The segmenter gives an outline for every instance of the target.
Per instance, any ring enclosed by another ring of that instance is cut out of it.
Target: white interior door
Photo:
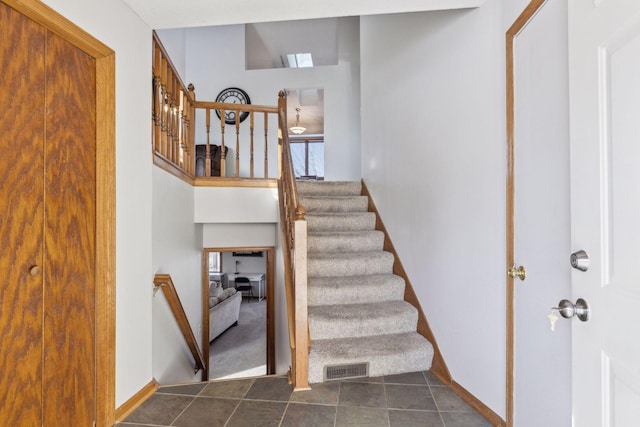
[[[571,199],[572,251],[585,250],[592,261],[587,272],[573,270],[572,275],[572,301],[583,297],[591,307],[591,318],[586,323],[572,318],[572,351],[573,423],[575,427],[600,426],[630,427],[640,425],[640,239],[640,0],[570,0],[569,4]]]
[[[525,265],[527,274],[525,281],[515,280],[514,324],[515,328],[514,365],[514,427],[569,426],[571,413],[571,326],[569,322],[558,322],[552,333],[548,316],[553,305],[570,294],[570,270],[568,254],[570,250],[569,153],[569,142],[567,74],[567,5],[565,0],[547,1],[515,38],[514,56],[515,124],[514,128],[515,166],[515,265]]]

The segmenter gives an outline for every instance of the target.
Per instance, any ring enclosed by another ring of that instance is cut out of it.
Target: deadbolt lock
[[[571,266],[576,269],[582,271],[587,271],[590,265],[590,260],[588,255],[583,249],[571,254],[570,260]]]
[[[508,271],[508,273],[509,277],[514,278],[512,279],[518,278],[523,281],[525,280],[526,276],[526,270],[524,266],[517,267],[513,266]]]

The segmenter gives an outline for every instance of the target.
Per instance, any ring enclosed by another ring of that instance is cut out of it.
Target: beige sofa
[[[218,295],[209,297],[209,341],[211,342],[229,328],[238,324],[240,306],[242,299],[242,294],[233,288],[228,288]]]

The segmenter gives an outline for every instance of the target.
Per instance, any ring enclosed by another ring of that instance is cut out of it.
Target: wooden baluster
[[[177,102],[176,81],[175,76],[172,69],[170,69],[170,82],[171,86],[170,95],[170,108],[169,112],[170,116],[170,120],[169,137],[171,150],[170,154],[171,158],[170,159],[173,164],[178,164],[178,146],[176,138],[176,100]]]
[[[205,166],[205,176],[210,177],[211,175],[211,167],[210,144],[210,115],[211,111],[208,107],[206,110],[206,143]]]
[[[191,151],[192,151],[188,136],[189,134],[189,113],[190,103],[188,93],[185,92],[183,96],[184,101],[183,114],[183,144],[185,156],[184,163],[186,172],[192,174],[192,164]]]
[[[189,150],[191,154],[190,169],[190,173],[193,175],[195,172],[195,109],[192,103],[191,105],[192,100],[195,101],[196,97],[195,92],[195,88],[193,84],[188,84],[188,90],[191,95],[188,105],[187,128],[187,143]]]
[[[172,139],[174,146],[174,162],[176,165],[180,165],[181,159],[181,149],[179,136],[180,134],[180,96],[179,81],[178,83],[177,75],[173,74],[173,88],[174,86],[173,94],[174,94],[173,98],[174,102],[173,109],[173,118]]]
[[[152,137],[153,147],[154,152],[159,152],[160,147],[161,119],[159,112],[161,108],[160,98],[161,94],[160,77],[154,74],[153,79],[153,133]]]
[[[268,114],[266,111],[264,114],[264,135],[265,139],[264,148],[264,178],[268,178]]]
[[[250,113],[250,177],[253,178],[254,176],[254,113],[252,110]]]
[[[167,131],[168,150],[167,155],[170,162],[175,163],[174,150],[174,144],[172,135],[174,124],[173,120],[174,118],[173,110],[174,102],[174,98],[173,77],[171,68],[169,66],[168,71],[167,79],[168,88],[167,93],[168,97],[167,124]]]
[[[171,135],[172,127],[173,126],[172,119],[172,109],[173,99],[172,101],[173,91],[171,75],[171,69],[169,65],[167,68],[167,77],[166,84],[167,88],[166,111],[166,126],[165,133],[166,131],[167,150],[166,155],[169,161],[173,161],[172,155],[173,147]]]
[[[160,62],[161,55],[160,50],[154,39],[153,46],[154,44],[153,83],[153,120],[154,124],[153,139],[153,147],[155,153],[160,151],[161,116],[160,112],[162,107],[161,100],[161,95],[162,91],[161,86],[161,78],[160,74],[161,60]]]
[[[175,164],[177,163],[176,149],[175,132],[175,110],[176,100],[175,81],[173,72],[170,68],[169,73],[170,90],[169,117],[169,121],[170,125],[168,131],[169,135],[170,147],[170,161]]]
[[[239,140],[240,126],[240,111],[236,108],[235,112],[236,140],[236,148],[235,177],[239,177],[240,167],[240,144]]]
[[[221,149],[220,172],[220,176],[225,178],[226,174],[226,160],[225,137],[225,110],[221,108],[220,112],[221,140],[221,145],[220,149]]]
[[[167,73],[167,65],[166,60],[163,55],[160,60],[161,64],[160,71],[161,69],[161,111],[160,109],[161,119],[160,121],[161,125],[160,152],[162,156],[167,157],[167,137],[166,133],[167,125],[167,110],[168,106],[167,104],[168,100],[167,93],[167,83],[166,79]]]
[[[184,134],[185,126],[184,128],[185,118],[185,94],[183,90],[180,90],[178,113],[178,134],[180,167],[185,171],[185,141]]]

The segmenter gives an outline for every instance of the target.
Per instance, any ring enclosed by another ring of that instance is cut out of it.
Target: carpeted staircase
[[[309,357],[309,383],[323,382],[325,366],[357,365],[368,362],[370,377],[426,370],[430,369],[434,348],[427,340],[416,332],[418,312],[412,305],[404,301],[405,281],[392,273],[394,258],[391,253],[383,251],[384,234],[375,229],[375,213],[368,211],[368,198],[361,195],[361,182],[299,181],[297,186],[301,204],[305,207],[308,230],[308,284],[309,326],[311,342]],[[342,367],[333,371],[342,372]]]

